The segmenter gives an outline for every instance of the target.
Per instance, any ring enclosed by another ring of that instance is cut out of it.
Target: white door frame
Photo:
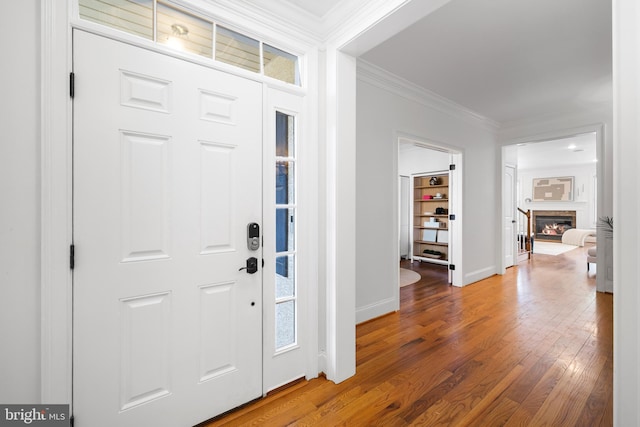
[[[399,241],[400,249],[399,258],[403,257],[401,251],[406,248],[407,252],[407,258],[410,258],[410,238],[409,221],[408,221],[410,209],[410,195],[408,194],[410,191],[410,176],[398,174],[399,183],[398,181],[399,201],[399,221],[398,219],[399,227]],[[406,242],[404,249],[402,242],[403,234],[406,233],[402,230],[403,226],[403,217],[407,218]],[[403,201],[403,182],[406,178],[407,199]],[[403,208],[407,210],[403,213]]]
[[[517,192],[517,165],[509,163],[503,163],[502,165],[503,177],[501,189],[503,204],[501,214],[502,222],[501,226],[503,246],[502,267],[504,270],[517,264],[517,258],[516,227],[518,213],[517,208],[518,201],[516,196]],[[512,206],[507,206],[505,198],[506,196],[507,183],[505,177],[507,168],[512,168],[514,173],[511,185],[512,195]],[[507,236],[507,227],[505,213],[509,208],[512,212],[512,220],[516,221],[511,223],[511,237]],[[506,258],[508,248],[506,242],[510,240],[512,244],[511,252],[512,254],[510,263]]]
[[[78,28],[128,43],[185,59],[183,55],[146,41],[94,24],[74,19],[74,0],[43,0],[41,6],[41,247],[41,403],[64,403],[72,401],[72,272],[69,266],[69,250],[72,239],[72,100],[69,94],[69,76],[72,69],[72,28]],[[308,145],[300,154],[300,161],[308,165],[300,179],[301,185],[307,186],[300,201],[306,213],[299,219],[313,224],[317,223],[318,201],[311,196],[317,194],[317,168],[316,163],[318,146],[317,127],[313,114],[317,112],[311,107],[317,94],[316,82],[310,78],[307,87],[297,88],[240,69],[234,70],[224,64],[213,64],[188,57],[189,61],[262,82],[266,86],[301,95],[312,94],[305,97],[303,113],[311,118],[300,136]],[[309,304],[307,317],[309,344],[306,377],[313,378],[319,374],[318,339],[318,311],[315,297],[318,293],[318,270],[315,264],[300,274],[299,279],[305,282],[313,299]],[[298,52],[304,52],[301,57],[303,76],[309,76],[309,70],[317,69],[318,54],[307,45],[295,42]],[[300,243],[300,251],[313,260],[318,260],[317,233],[309,232],[306,236],[310,241]],[[272,30],[274,39],[277,34]],[[245,24],[250,27],[248,19]]]
[[[399,173],[399,151],[401,142],[408,142],[426,149],[449,153],[450,157],[450,164],[456,164],[456,180],[450,181],[450,189],[449,212],[456,215],[456,219],[450,223],[449,230],[450,245],[449,252],[449,264],[455,265],[455,270],[450,270],[450,282],[453,286],[464,287],[463,278],[462,236],[463,214],[462,208],[463,194],[462,178],[463,168],[463,151],[448,144],[431,142],[427,139],[398,133],[395,141],[393,173],[397,177]],[[396,247],[395,253],[399,253],[399,214],[396,214],[395,222],[397,226],[395,228],[394,243]],[[399,193],[392,196],[395,204],[394,212],[399,212]],[[395,283],[394,296],[399,305],[399,283]],[[395,277],[399,277],[399,264],[395,258],[392,271],[396,271]],[[412,258],[412,246],[410,238],[410,258]],[[411,212],[410,217],[414,217]]]
[[[597,183],[597,207],[598,217],[605,214],[605,189],[604,168],[605,150],[604,146],[605,130],[605,124],[599,123],[551,131],[544,133],[520,137],[508,140],[502,143],[501,154],[501,159],[500,188],[504,188],[504,173],[502,173],[506,161],[505,146],[516,145],[522,143],[529,143],[560,139],[587,133],[596,133],[596,152],[599,160],[596,165]],[[612,292],[612,281],[607,279],[606,274],[598,274],[596,277],[596,289],[601,292],[607,291]],[[604,251],[598,251],[596,264],[600,271],[605,271],[605,256]],[[502,261],[500,274],[504,274],[506,270],[504,264],[505,250],[503,238],[500,248],[500,252]],[[597,229],[597,240],[602,242],[606,240],[602,230]],[[500,207],[504,213],[505,203],[504,197],[501,197]]]

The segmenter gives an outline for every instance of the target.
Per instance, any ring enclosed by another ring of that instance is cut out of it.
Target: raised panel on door
[[[172,375],[170,361],[171,345],[170,321],[171,311],[171,293],[164,293],[124,299],[120,302],[120,410],[124,411],[162,397],[172,393],[171,379]]]
[[[74,411],[76,426],[171,426],[194,425],[262,395],[262,274],[239,271],[249,256],[261,257],[261,249],[249,252],[246,243],[246,223],[262,221],[262,85],[194,64],[76,30],[74,34],[74,70],[76,77],[74,108],[74,238],[77,265],[74,271]]]
[[[235,151],[237,146],[200,140],[200,168],[201,172],[199,185],[201,201],[201,254],[210,254],[225,251],[229,252],[237,250],[234,246],[236,230],[233,219],[237,216],[235,199],[239,190],[231,176],[231,172],[237,168]]]
[[[171,257],[169,247],[171,240],[170,220],[171,216],[170,208],[171,196],[170,192],[171,170],[169,163],[171,156],[171,136],[152,135],[120,130],[121,159],[120,163],[121,175],[121,222],[122,262],[128,262],[167,258]]]

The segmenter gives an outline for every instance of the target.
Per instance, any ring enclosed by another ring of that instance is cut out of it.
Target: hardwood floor
[[[447,274],[446,268],[425,264],[402,265],[420,273],[424,278],[415,284],[401,288],[401,311],[357,325],[357,374],[339,385],[322,378],[299,382],[205,425],[210,427],[243,425],[394,426],[612,426],[612,402],[613,354],[612,345],[613,311],[612,295],[595,292],[595,271],[586,272],[586,246],[558,256],[533,255],[532,260],[509,269],[504,276],[496,276],[463,288],[454,288],[442,283]]]

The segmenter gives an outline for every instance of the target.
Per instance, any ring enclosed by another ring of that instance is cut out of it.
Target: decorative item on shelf
[[[429,200],[433,198],[433,196],[431,195],[424,195],[422,196],[423,200]]]
[[[446,214],[446,210],[442,207],[437,207],[435,210],[435,214],[438,215],[442,215]]]
[[[431,177],[429,182],[431,186],[435,185],[439,185],[440,183],[441,182],[439,177],[434,176],[432,177]]]
[[[435,217],[431,217],[429,221],[425,221],[423,224],[423,227],[432,228],[439,228],[441,227],[441,223]]]
[[[431,229],[423,229],[422,232],[422,240],[426,242],[436,242],[437,234],[437,230]]]
[[[433,215],[433,212],[424,212],[423,215]]]
[[[434,199],[440,199],[444,198],[444,195],[440,193],[437,193],[434,197]]]
[[[437,259],[442,258],[443,254],[442,252],[434,250],[429,249],[425,249],[423,252],[423,255],[430,258],[435,258]]]

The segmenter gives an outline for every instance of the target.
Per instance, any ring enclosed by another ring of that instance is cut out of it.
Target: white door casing
[[[247,246],[246,227],[249,222],[262,223],[262,85],[181,60],[75,30],[74,35],[74,69],[76,85],[74,104],[74,243],[76,250],[74,277],[74,415],[79,426],[193,425],[262,395],[262,271],[252,274],[240,270],[248,257],[262,258],[261,248],[251,252]]]
[[[462,177],[463,165],[463,154],[459,152],[450,150],[450,165],[454,165],[449,171],[449,213],[455,215],[455,219],[449,221],[449,263],[454,265],[454,270],[449,269],[449,280],[452,285],[460,287],[465,285],[464,282],[462,254],[463,245],[462,247],[463,191],[463,181]]]
[[[400,227],[400,239],[399,246],[400,244],[399,258],[404,257],[409,258],[410,254],[410,209],[410,177],[400,175],[399,180],[400,206],[399,213],[400,221],[399,219]]]
[[[516,224],[516,168],[511,165],[504,165],[503,193],[503,222],[504,254],[504,268],[509,268],[517,263],[516,259],[517,255]]]

